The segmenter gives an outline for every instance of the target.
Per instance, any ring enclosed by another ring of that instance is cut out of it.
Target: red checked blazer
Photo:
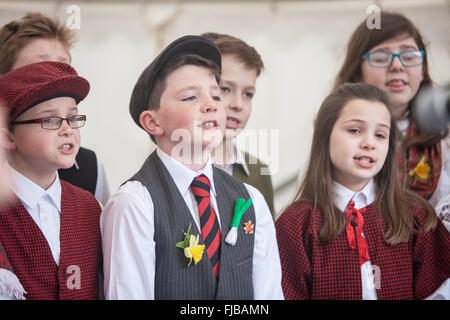
[[[60,242],[60,261],[59,266],[55,263],[49,246],[44,236],[18,198],[11,201],[7,207],[0,209],[0,240],[13,269],[27,293],[25,299],[96,299],[98,295],[98,277],[97,273],[101,251],[101,240],[99,222],[101,209],[98,203],[90,193],[61,180],[62,191],[61,204]]]
[[[362,299],[362,285],[360,264],[357,250],[349,248],[345,228],[334,241],[320,242],[318,238],[318,231],[323,219],[319,209],[313,210],[312,205],[302,202],[296,202],[286,209],[276,222],[277,237],[282,267],[282,286],[286,299]],[[408,242],[395,245],[388,245],[382,236],[386,226],[375,203],[367,206],[364,215],[363,234],[368,243],[369,257],[372,264],[380,267],[380,288],[376,290],[378,299],[423,299],[433,293],[450,275],[450,235],[440,221],[433,231],[411,236]],[[417,223],[423,226],[425,219],[425,209],[416,208],[412,213]]]
[[[12,268],[6,255],[3,248],[2,244],[0,242],[0,269],[6,269],[10,271],[12,271]]]

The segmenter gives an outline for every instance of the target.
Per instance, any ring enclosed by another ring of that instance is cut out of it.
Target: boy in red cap
[[[75,33],[64,24],[59,21],[41,13],[36,12],[27,14],[19,20],[14,20],[4,25],[0,30],[0,75],[28,64],[44,61],[56,61],[71,64],[71,59],[70,50],[75,38]],[[104,168],[94,151],[80,147],[73,166],[66,169],[60,169],[58,173],[61,179],[86,190],[90,191],[98,200],[101,204],[105,205],[110,195],[109,186]]]
[[[0,241],[14,271],[26,292],[25,299],[97,299],[98,264],[101,251],[99,221],[101,209],[95,198],[88,192],[59,179],[57,169],[68,168],[73,165],[80,143],[79,128],[85,124],[86,116],[78,114],[77,104],[86,97],[89,91],[89,84],[87,80],[79,76],[71,66],[60,62],[39,62],[22,67],[9,72],[0,77],[0,104],[8,109],[8,129],[3,132],[2,144],[9,152],[6,168],[11,180],[11,188],[15,195],[0,211]]]
[[[210,40],[196,36],[184,36],[174,41],[143,71],[134,88],[130,103],[130,113],[136,124],[147,132],[157,145],[157,149],[149,156],[140,170],[113,195],[105,207],[101,219],[102,240],[104,256],[105,297],[112,299],[282,299],[281,282],[281,268],[273,221],[266,203],[258,190],[235,179],[222,170],[213,167],[208,153],[222,140],[225,128],[225,113],[221,104],[219,86],[221,58],[219,50]]]

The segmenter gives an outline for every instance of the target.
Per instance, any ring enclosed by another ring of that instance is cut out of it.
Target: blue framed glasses
[[[400,61],[404,67],[410,67],[417,66],[423,64],[425,53],[423,50],[406,50],[399,53],[394,53],[383,51],[379,51],[369,52],[365,54],[362,58],[368,59],[369,66],[377,68],[389,68],[392,64],[395,57],[398,57]]]

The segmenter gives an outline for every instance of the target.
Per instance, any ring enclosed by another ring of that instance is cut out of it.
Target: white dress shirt
[[[347,188],[336,182],[332,181],[332,187],[334,202],[336,206],[339,210],[344,211],[348,209],[348,205],[350,201],[354,201],[356,209],[360,209],[372,203],[375,199],[374,184],[372,179],[360,192],[355,192]],[[365,262],[361,267],[362,289],[362,296],[363,300],[377,300],[376,287],[375,282],[374,273],[369,256],[369,261]]]
[[[97,200],[101,206],[102,207],[106,204],[109,199],[110,195],[110,190],[109,185],[104,167],[103,165],[97,157],[97,171],[98,173],[97,182],[94,195]]]
[[[376,198],[376,194],[375,185],[372,179],[361,191],[355,192],[332,180],[332,185],[333,199],[334,203],[339,210],[345,211],[350,201],[354,201],[356,210],[363,208],[374,202]],[[370,263],[370,255],[369,257],[369,261],[365,262],[361,267],[362,289],[362,296],[363,300],[377,300],[376,287],[378,283],[376,278],[377,276],[377,268]],[[450,279],[447,279],[434,293],[427,298],[432,300],[437,299],[450,299]]]
[[[247,164],[244,157],[244,153],[238,149],[236,144],[233,139],[232,141],[226,142],[231,144],[232,146],[232,150],[233,151],[228,154],[229,158],[227,160],[226,167],[225,167],[220,163],[214,163],[215,166],[223,170],[229,174],[229,175],[233,176],[234,165],[237,164],[241,165],[243,169],[247,176],[251,175],[250,174]]]
[[[60,224],[61,202],[61,184],[57,173],[54,181],[47,190],[42,188],[32,181],[14,169],[7,163],[6,168],[9,175],[12,189],[43,234],[50,248],[55,262],[59,266],[60,254]]]
[[[94,196],[97,200],[102,208],[103,208],[109,199],[110,195],[110,190],[109,185],[104,167],[96,155],[97,170],[97,174],[96,185],[95,189]],[[79,165],[78,164],[75,159],[75,161],[74,165],[77,170],[79,169]]]
[[[110,299],[154,299],[155,269],[156,259],[154,235],[154,209],[152,200],[145,186],[137,181],[131,181],[126,183],[111,197],[102,213],[100,220],[103,247],[105,298]],[[255,237],[253,259],[253,290],[255,299],[283,299],[281,284],[281,268],[274,224],[268,207],[261,193],[252,186],[245,185],[252,199],[255,210],[256,220]],[[157,148],[156,152],[171,175],[191,214],[199,229],[200,225],[197,205],[194,197],[190,189],[190,185],[193,179],[201,174],[205,174],[211,182],[211,205],[220,218],[220,212],[217,207],[212,165],[210,159],[201,171],[195,172]]]

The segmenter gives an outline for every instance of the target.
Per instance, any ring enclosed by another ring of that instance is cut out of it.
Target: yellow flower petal
[[[200,261],[201,261],[205,245],[195,245],[187,248],[191,256],[194,260],[195,264],[196,264]]]
[[[430,168],[426,162],[425,161],[425,157],[424,155],[414,169],[410,170],[409,173],[410,176],[414,176],[415,180],[413,181],[415,182],[418,180],[425,183],[429,176]]]

